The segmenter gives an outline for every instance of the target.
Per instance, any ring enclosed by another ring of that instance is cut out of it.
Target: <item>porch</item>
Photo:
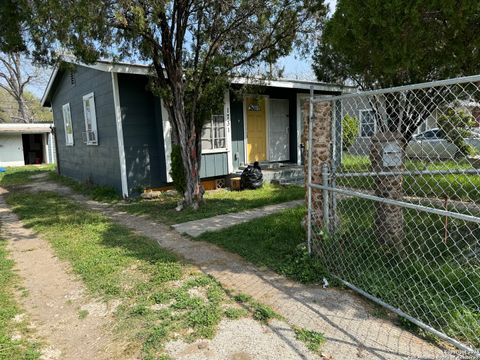
[[[304,166],[292,163],[273,162],[263,161],[260,164],[262,171],[264,183],[283,184],[303,184],[304,180]],[[232,176],[240,176],[242,172],[245,168],[245,166],[241,166]]]

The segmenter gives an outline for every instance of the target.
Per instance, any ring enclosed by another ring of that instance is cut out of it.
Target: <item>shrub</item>
[[[182,159],[181,153],[181,149],[180,145],[173,145],[171,155],[171,169],[170,174],[172,178],[175,189],[179,194],[183,196],[186,190],[186,179],[185,170]]]
[[[459,109],[449,108],[443,115],[439,117],[438,122],[439,127],[443,132],[447,140],[457,146],[462,155],[474,155],[476,151],[473,147],[465,142],[465,138],[469,136],[468,128],[475,126],[476,124],[474,117],[465,110]]]
[[[359,134],[359,124],[358,119],[349,115],[346,115],[342,121],[342,145],[344,150],[347,150],[355,141]]]

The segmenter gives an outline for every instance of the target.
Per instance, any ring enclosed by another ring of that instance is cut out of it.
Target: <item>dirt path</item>
[[[74,194],[66,187],[49,182],[37,182],[30,186],[36,190],[54,191],[63,195],[67,195],[92,209],[103,213],[115,221],[132,229],[136,232],[154,239],[160,246],[180,255],[220,281],[224,287],[243,292],[272,307],[286,319],[290,324],[324,333],[327,340],[322,350],[333,359],[447,359],[451,358],[435,346],[386,320],[373,316],[371,306],[347,290],[326,289],[316,286],[306,286],[288,280],[268,270],[261,270],[246,262],[238,256],[223,250],[211,244],[187,239],[165,225],[156,222],[146,217],[136,216],[115,210],[108,205],[89,200],[79,194]]]
[[[42,358],[50,360],[61,359],[89,360],[94,359],[124,359],[128,357],[123,354],[127,345],[114,338],[111,332],[112,314],[115,307],[115,303],[107,304],[93,299],[88,296],[82,283],[72,274],[68,265],[56,257],[49,244],[29,229],[23,227],[17,216],[7,207],[3,196],[7,191],[0,187],[0,218],[4,238],[8,240],[8,249],[15,264],[15,269],[23,281],[23,286],[27,291],[25,296],[19,296],[18,301],[28,314],[37,333],[45,345],[42,351]],[[80,316],[82,310],[84,316]]]

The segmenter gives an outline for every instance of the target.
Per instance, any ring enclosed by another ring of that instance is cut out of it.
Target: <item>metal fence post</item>
[[[323,163],[322,168],[322,183],[323,187],[322,194],[323,216],[323,220],[325,229],[329,230],[329,191],[325,188],[329,186],[329,168],[327,163]]]
[[[307,228],[307,249],[309,254],[313,253],[312,252],[312,191],[311,187],[312,179],[312,156],[313,120],[313,105],[314,91],[313,86],[310,86],[310,93],[309,112],[308,135],[308,143],[307,141],[308,149],[308,174],[307,185],[308,199],[308,203]]]

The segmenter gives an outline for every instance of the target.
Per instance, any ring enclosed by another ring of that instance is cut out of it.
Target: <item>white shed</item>
[[[6,124],[0,124],[0,166],[20,166],[32,164],[49,164],[55,162],[55,144],[51,128],[54,124],[44,123],[29,124],[10,123]]]

